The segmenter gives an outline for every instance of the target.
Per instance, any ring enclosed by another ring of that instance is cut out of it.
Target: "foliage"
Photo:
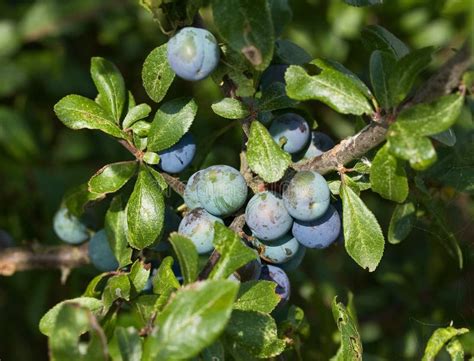
[[[463,313],[452,312],[461,303],[468,306],[469,299],[452,300],[453,292],[465,298],[459,279],[472,269],[472,253],[462,240],[472,234],[473,130],[472,125],[472,86],[468,75],[451,93],[414,105],[413,96],[428,71],[435,72],[446,55],[435,50],[469,31],[469,1],[441,1],[422,7],[415,1],[334,1],[327,4],[291,4],[284,0],[223,1],[139,0],[117,9],[113,2],[73,1],[67,4],[57,1],[39,1],[32,5],[0,4],[0,10],[18,21],[0,20],[0,73],[5,80],[0,87],[0,169],[3,183],[0,225],[17,239],[36,238],[56,241],[48,224],[60,204],[94,231],[104,228],[119,269],[99,274],[90,267],[72,272],[67,290],[50,274],[35,273],[31,281],[19,275],[6,282],[8,303],[21,291],[32,302],[21,319],[36,325],[48,341],[49,354],[52,360],[209,360],[224,359],[247,360],[276,358],[349,360],[374,359],[374,355],[391,359],[395,355],[432,361],[444,349],[453,361],[474,355],[473,339],[467,328],[444,327],[454,318],[456,326],[470,324]],[[386,141],[347,164],[336,164],[327,177],[334,201],[342,203],[343,238],[328,250],[308,250],[302,265],[290,273],[293,294],[289,304],[282,302],[276,282],[261,279],[235,281],[235,272],[258,258],[232,216],[214,224],[214,253],[200,256],[191,240],[168,227],[167,206],[176,214],[186,210],[175,182],[207,166],[220,163],[236,165],[241,151],[242,170],[253,192],[267,188],[279,190],[291,176],[300,156],[287,154],[268,132],[268,119],[290,110],[305,116],[312,127],[329,131],[339,139],[356,134],[365,125],[388,121]],[[166,39],[180,28],[197,24],[208,28],[218,37],[222,60],[211,78],[192,84],[177,78],[168,63]],[[190,169],[174,178],[158,169],[161,153],[178,143],[190,129],[198,136],[198,154]],[[283,81],[262,88],[259,83],[269,66],[288,65]],[[40,350],[46,356],[43,336],[32,335],[42,345],[19,351],[17,359],[27,359]],[[443,325],[426,338],[427,328],[419,319]],[[19,341],[14,334],[4,336],[11,343],[4,358],[9,356]],[[306,15],[309,10],[326,14],[320,23]],[[97,39],[89,39],[87,22],[95,24]],[[386,311],[395,320],[388,326],[378,314]],[[347,292],[352,289],[346,306],[335,297]],[[367,24],[376,14],[384,26]],[[361,40],[368,52],[359,51]]]

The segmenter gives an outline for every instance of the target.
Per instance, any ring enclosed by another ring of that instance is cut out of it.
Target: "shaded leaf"
[[[214,222],[214,238],[213,243],[220,256],[218,261],[213,268],[209,276],[209,279],[225,279],[228,277],[238,269],[253,260],[257,258],[257,256],[255,252],[244,244],[241,238],[235,232],[218,222]]]
[[[107,239],[120,267],[126,266],[131,263],[132,249],[128,247],[127,228],[127,218],[125,206],[121,196],[119,195],[114,197],[105,216],[105,228],[107,236]]]
[[[377,50],[371,54],[370,61],[370,77],[372,86],[377,100],[384,109],[388,109],[394,107],[394,95],[392,92],[390,81],[390,76],[394,73],[396,65],[396,59],[392,54]]]
[[[365,28],[362,32],[362,40],[365,46],[372,51],[375,50],[387,51],[391,53],[398,59],[402,58],[410,52],[407,46],[403,42],[390,32],[386,29],[378,25],[372,25]]]
[[[133,327],[129,327],[127,328],[118,326],[114,332],[114,337],[116,340],[119,348],[122,361],[140,361],[142,354],[142,340],[139,334],[138,335],[138,330]]]
[[[388,235],[388,241],[393,244],[398,244],[408,236],[413,228],[416,222],[416,211],[415,206],[411,201],[406,203],[397,205],[392,215],[389,226]]]
[[[169,239],[178,258],[179,264],[181,270],[183,275],[184,283],[187,284],[194,282],[197,278],[198,274],[198,254],[196,248],[194,244],[191,240],[184,236],[177,233],[172,233]]]
[[[212,0],[213,19],[218,31],[222,37],[229,46],[236,51],[242,53],[255,68],[259,70],[264,70],[270,63],[273,55],[274,45],[274,32],[270,10],[267,0]]]
[[[104,315],[110,308],[116,300],[121,299],[129,301],[130,299],[131,286],[129,278],[127,274],[120,274],[109,278],[103,292],[102,297],[103,307],[104,307],[103,311]]]
[[[258,103],[258,107],[260,112],[268,111],[272,111],[281,109],[290,108],[296,106],[297,102],[289,98],[286,93],[285,85],[279,82],[273,83],[264,90],[262,95]]]

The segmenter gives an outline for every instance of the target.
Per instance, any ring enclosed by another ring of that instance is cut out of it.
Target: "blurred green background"
[[[148,13],[131,0],[49,0],[43,1],[1,0],[0,9],[0,228],[11,234],[17,246],[61,243],[52,230],[52,218],[65,190],[87,180],[96,170],[107,163],[130,158],[129,154],[107,136],[91,131],[72,131],[64,127],[53,114],[53,106],[62,97],[72,92],[94,98],[95,90],[89,75],[89,65],[91,56],[103,56],[114,62],[124,74],[127,85],[139,102],[153,103],[147,97],[141,84],[141,68],[147,53],[166,40]],[[473,191],[474,139],[471,102],[454,128],[459,139],[456,151],[465,166],[461,175],[464,182],[442,181],[441,174],[451,171],[452,161],[447,160],[448,167],[433,172],[432,196],[445,208],[450,227],[460,241],[464,256],[464,269],[460,270],[437,239],[439,234],[428,220],[419,221],[414,232],[400,245],[387,245],[382,263],[374,274],[363,271],[349,258],[341,246],[322,251],[307,251],[303,265],[291,275],[293,290],[292,301],[305,310],[311,330],[302,350],[305,360],[327,360],[337,351],[338,341],[330,306],[334,294],[345,302],[349,290],[353,292],[367,360],[417,360],[433,330],[454,321],[454,326],[474,328],[474,205],[471,198]],[[381,24],[414,48],[434,45],[440,48],[430,69],[423,74],[424,79],[453,53],[450,48],[458,47],[474,29],[474,2],[470,0],[386,0],[386,4],[368,9],[349,7],[340,0],[292,0],[293,20],[282,36],[304,47],[313,57],[328,57],[341,62],[367,80],[368,53],[362,48],[360,30],[368,24]],[[60,283],[60,271],[38,270],[0,278],[0,360],[47,360],[47,338],[39,333],[37,325],[41,316],[58,301],[80,295],[96,271],[88,268],[73,270],[65,285]],[[196,83],[176,80],[166,98],[192,94],[199,105],[199,114],[191,130],[200,139],[226,125],[226,121],[210,112],[210,104],[221,97],[219,88],[209,79]],[[310,103],[308,109],[323,130],[337,140],[354,133],[355,119],[340,116],[320,104]],[[241,134],[236,130],[220,138],[204,162],[208,164],[223,163],[237,166]],[[385,234],[394,205],[369,192],[364,192],[364,199],[380,221]],[[100,228],[104,207],[100,206],[86,214],[93,228]],[[474,335],[461,339],[468,353],[474,356]],[[209,21],[208,11],[204,8],[203,17]],[[441,160],[447,151],[439,149]]]

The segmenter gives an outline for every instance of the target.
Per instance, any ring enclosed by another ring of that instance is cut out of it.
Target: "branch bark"
[[[390,123],[396,120],[396,115],[393,120],[384,117],[378,122],[373,121],[358,133],[350,137],[343,140],[333,148],[317,157],[301,163],[292,166],[296,171],[311,170],[317,171],[322,174],[337,170],[339,167],[359,158],[380,144],[384,141]],[[421,87],[414,97],[403,106],[403,109],[422,102],[428,102],[433,100],[440,96],[448,94],[459,85],[462,74],[472,65],[471,52],[467,40],[460,50],[434,75]]]
[[[4,276],[8,276],[12,275],[16,272],[35,269],[55,268],[63,271],[85,265],[89,263],[88,250],[88,243],[78,246],[71,246],[67,245],[59,246],[48,246],[18,247],[9,248],[5,249],[0,252],[0,275]]]

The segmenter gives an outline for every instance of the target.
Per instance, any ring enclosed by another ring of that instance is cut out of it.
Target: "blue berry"
[[[283,64],[277,64],[275,65],[270,65],[263,73],[260,82],[260,86],[262,90],[266,89],[272,84],[277,82],[285,84],[285,73],[289,65]]]
[[[159,166],[163,171],[170,173],[178,173],[182,171],[191,164],[195,154],[196,150],[196,144],[193,137],[190,133],[186,133],[176,144],[169,148],[159,153],[160,157],[160,161]]]
[[[265,261],[270,263],[279,264],[287,262],[294,257],[297,253],[300,245],[296,239],[290,234],[287,234],[282,237],[276,240],[267,243],[257,240],[255,243],[259,250],[260,257]]]
[[[205,78],[215,69],[219,62],[220,57],[220,53],[217,41],[213,34],[204,29],[190,27],[186,27],[177,32],[169,41],[167,47],[167,56],[169,64],[175,73],[181,78],[192,81],[196,81]]]
[[[77,244],[81,243],[85,241],[89,238],[89,233],[87,227],[83,224],[82,224],[78,218],[70,213],[69,212],[66,207],[61,207],[56,213],[53,220],[53,227],[56,234],[61,240],[67,243],[73,244]]]
[[[331,138],[327,135],[325,133],[313,131],[311,135],[311,140],[307,149],[302,159],[308,159],[316,157],[329,150],[333,148],[335,144]]]
[[[209,252],[213,249],[214,227],[214,223],[217,222],[223,223],[222,220],[210,214],[205,210],[201,208],[196,208],[187,214],[180,223],[178,232],[190,238],[195,245],[198,253],[201,254],[205,254]]]
[[[288,261],[284,263],[277,265],[281,268],[286,272],[291,272],[296,270],[301,264],[303,260],[306,253],[306,247],[304,247],[301,243],[296,254]]]
[[[198,184],[201,178],[203,171],[201,170],[192,175],[188,180],[185,189],[184,193],[183,198],[188,208],[191,209],[202,207],[198,197]]]
[[[281,197],[275,193],[267,191],[255,194],[248,203],[245,212],[245,218],[247,224],[257,238],[266,241],[276,240],[286,234],[291,228],[293,221],[285,207]]]
[[[322,216],[326,211],[329,205],[330,197],[330,192],[326,180],[319,173],[312,171],[302,171],[297,173],[296,173],[289,183],[283,194],[283,200],[286,208],[290,215],[294,218],[301,221],[309,221],[314,220]]]
[[[239,210],[244,204],[247,198],[248,191],[246,182],[240,172],[230,166],[222,165],[215,165],[204,170],[197,185],[199,201],[204,209],[215,216],[227,216]]]
[[[291,154],[297,153],[304,149],[310,138],[310,131],[309,126],[305,119],[299,115],[294,113],[286,113],[276,118],[272,123],[269,129],[269,131],[273,138],[278,144],[283,145],[283,149],[287,152]]]
[[[277,284],[275,292],[280,296],[281,300],[279,306],[283,305],[289,300],[291,291],[289,278],[286,274],[281,268],[271,265],[263,265],[260,280],[265,280],[274,282]]]
[[[338,211],[332,206],[331,205],[323,216],[313,221],[295,221],[293,225],[292,232],[295,238],[306,247],[311,248],[326,248],[331,244],[339,237],[341,229],[341,221]]]
[[[103,272],[106,272],[115,270],[120,266],[109,244],[106,233],[104,229],[103,229],[94,234],[94,235],[91,239],[88,246],[88,251],[91,262],[96,268]]]

